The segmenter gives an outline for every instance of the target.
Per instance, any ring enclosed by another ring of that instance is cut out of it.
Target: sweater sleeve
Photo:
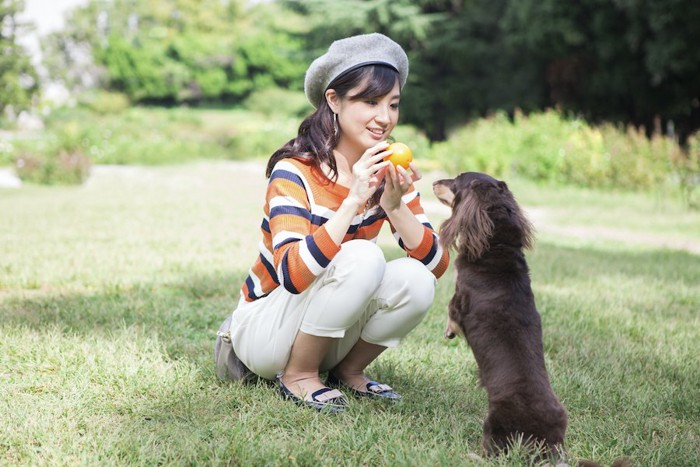
[[[400,246],[406,251],[409,256],[418,260],[422,263],[438,278],[442,276],[448,268],[449,262],[449,251],[440,244],[439,238],[429,221],[424,211],[420,202],[420,194],[413,185],[403,197],[403,201],[423,226],[423,236],[419,245],[413,249],[406,248],[399,234],[392,224],[391,229]]]
[[[291,293],[297,294],[308,288],[318,275],[322,273],[340,249],[330,237],[324,226],[318,226],[318,219],[313,214],[306,181],[301,173],[290,163],[280,163],[274,169],[269,180],[266,198],[269,211],[269,224],[271,235],[275,270],[282,286]]]

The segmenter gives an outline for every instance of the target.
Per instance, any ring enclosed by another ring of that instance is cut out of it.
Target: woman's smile
[[[386,130],[381,128],[367,128],[370,133],[375,140],[380,140],[385,138]]]

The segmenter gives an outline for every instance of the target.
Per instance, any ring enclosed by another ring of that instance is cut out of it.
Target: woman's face
[[[350,90],[346,96],[336,101],[335,111],[337,111],[340,136],[337,148],[340,153],[360,155],[368,148],[388,138],[396,125],[399,117],[400,86],[397,80],[392,90],[387,95],[376,98],[364,98],[356,100],[352,98],[363,89],[363,84]]]

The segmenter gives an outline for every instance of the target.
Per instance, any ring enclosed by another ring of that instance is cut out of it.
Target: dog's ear
[[[498,181],[499,190],[507,201],[510,211],[512,211],[515,218],[515,222],[521,235],[521,240],[522,248],[527,249],[531,249],[534,242],[534,228],[532,224],[525,215],[515,199],[512,193],[505,182]]]
[[[533,245],[534,241],[534,227],[532,224],[519,207],[517,207],[516,216],[517,214],[517,222],[519,223],[522,236],[522,247],[525,249],[531,249]]]
[[[444,246],[456,248],[458,252],[465,253],[470,261],[474,261],[483,255],[489,246],[489,240],[493,234],[494,225],[488,214],[480,195],[482,190],[481,181],[473,180],[467,190],[461,190],[456,196],[453,204],[451,217],[443,223],[440,229],[440,235]]]

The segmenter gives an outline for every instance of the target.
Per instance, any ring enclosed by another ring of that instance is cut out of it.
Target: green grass
[[[213,372],[212,351],[215,331],[236,302],[239,286],[253,258],[264,189],[263,168],[219,162],[170,167],[98,169],[82,187],[25,187],[0,193],[0,464],[39,465],[229,465],[526,465],[529,459],[521,450],[496,460],[477,461],[469,453],[478,451],[487,398],[477,382],[475,362],[465,342],[444,340],[445,309],[453,290],[453,270],[439,282],[436,300],[426,320],[397,348],[388,352],[372,366],[369,374],[401,391],[405,401],[397,408],[370,401],[353,401],[348,413],[334,417],[301,410],[280,399],[272,385],[261,381],[252,385],[218,382]],[[700,215],[649,196],[542,187],[516,179],[510,185],[523,204],[537,212],[538,244],[529,257],[535,294],[542,315],[547,363],[554,388],[569,411],[568,451],[572,458],[590,458],[607,464],[623,454],[641,466],[700,465],[700,256],[645,241],[631,242],[614,235],[568,236],[559,227],[599,228],[656,238],[673,233],[682,245],[700,243]],[[434,176],[428,174],[421,190],[427,202],[433,199],[426,188]],[[401,254],[388,242],[381,242],[389,258]],[[441,213],[434,212],[431,219],[438,225]]]

